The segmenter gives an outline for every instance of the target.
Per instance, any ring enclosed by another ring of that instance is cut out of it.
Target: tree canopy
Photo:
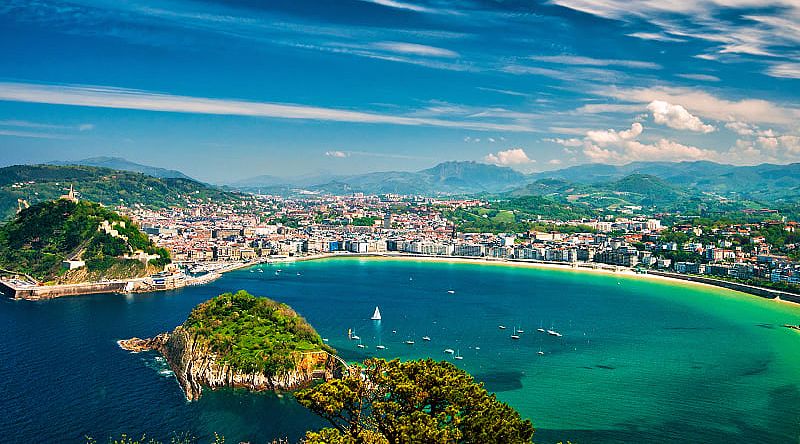
[[[369,359],[364,362],[361,374],[353,374],[296,392],[296,397],[301,404],[328,421],[333,427],[307,433],[305,442],[309,444],[343,444],[358,443],[373,444],[428,443],[502,443],[507,444],[531,442],[534,429],[529,420],[523,420],[513,408],[499,401],[467,373],[447,362],[437,362],[430,359],[402,362],[398,360]]]

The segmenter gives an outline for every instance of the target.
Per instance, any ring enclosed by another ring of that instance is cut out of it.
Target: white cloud
[[[800,79],[800,63],[776,63],[768,67],[766,73],[772,77],[787,78],[796,79]]]
[[[582,139],[574,138],[565,139],[561,138],[548,138],[543,140],[545,141],[555,143],[567,147],[578,147],[583,145]]]
[[[629,36],[645,40],[650,40],[666,42],[685,42],[686,40],[670,36],[660,33],[637,32],[635,33],[626,34]]]
[[[503,166],[529,164],[536,161],[529,158],[523,149],[519,148],[510,149],[489,154],[484,157],[485,162]]]
[[[4,82],[0,82],[0,100],[104,108],[144,110],[149,111],[201,114],[249,116],[288,119],[297,119],[410,126],[427,126],[487,131],[534,132],[532,127],[518,123],[499,123],[495,121],[459,120],[449,120],[441,118],[425,118],[318,107],[298,104],[286,104],[172,95],[139,90],[89,86],[70,86]]]
[[[657,100],[651,102],[646,108],[651,112],[655,122],[669,127],[675,129],[706,133],[715,131],[714,126],[703,123],[700,119],[687,111],[683,106],[671,104],[664,101]]]
[[[425,45],[402,42],[380,42],[373,44],[374,47],[382,50],[404,54],[409,54],[430,57],[436,57],[455,58],[459,56],[459,54],[453,51],[447,49]]]
[[[72,137],[65,135],[36,132],[26,131],[6,130],[0,129],[0,136],[15,137],[29,138],[50,139],[55,139],[62,140],[69,139]]]
[[[659,69],[662,67],[655,63],[642,61],[630,60],[608,59],[599,59],[580,56],[562,55],[556,56],[532,56],[531,59],[548,63],[572,65],[597,66],[618,66],[630,68],[649,69]]]
[[[338,158],[344,158],[349,157],[349,154],[343,151],[335,150],[331,151],[327,151],[325,152],[325,156],[329,157]]]
[[[78,126],[78,130],[81,131],[89,131],[94,129],[96,125],[92,124],[82,124]]]
[[[575,148],[580,147],[583,155],[588,161],[593,162],[620,164],[635,161],[650,161],[717,160],[719,157],[717,152],[692,146],[685,145],[675,141],[662,138],[652,143],[644,143],[636,139],[644,132],[644,127],[638,122],[632,122],[630,129],[618,131],[613,129],[587,131],[583,139],[574,138],[568,139],[545,139],[566,147],[568,154],[575,154]]]
[[[701,81],[718,82],[722,80],[715,76],[706,74],[686,73],[678,74],[676,76],[687,79]]]
[[[676,87],[627,88],[610,87],[596,90],[596,94],[628,102],[639,103],[649,103],[658,100],[670,103],[679,103],[699,116],[711,119],[725,121],[739,121],[765,123],[784,125],[793,124],[800,116],[800,109],[781,106],[766,100],[756,99],[730,100],[719,98],[707,92],[690,88]]]
[[[620,131],[618,132],[612,129],[604,130],[594,130],[586,132],[586,140],[594,144],[605,146],[619,143],[626,140],[636,139],[643,131],[643,126],[638,122],[634,122],[629,130]]]
[[[729,129],[739,135],[744,136],[753,135],[757,127],[744,122],[733,121],[725,124],[725,127]]]
[[[552,159],[548,161],[548,164],[553,165],[561,165],[562,163],[563,162],[559,159]]]
[[[576,109],[572,112],[579,114],[590,114],[613,113],[631,113],[641,111],[646,108],[640,104],[587,104]]]
[[[647,22],[660,28],[663,33],[679,38],[703,40],[717,44],[715,51],[721,54],[743,54],[772,57],[778,55],[789,57],[796,56],[796,49],[800,41],[800,4],[795,0],[674,0],[670,1],[656,0],[550,0],[555,4],[601,17],[632,22]],[[640,33],[634,37],[654,39],[660,34]],[[754,10],[763,12],[763,14],[754,14]]]
[[[402,2],[393,0],[360,0],[365,2],[372,3],[388,7],[413,11],[418,12],[424,12],[429,13],[436,12],[436,10],[413,4],[413,3]]]

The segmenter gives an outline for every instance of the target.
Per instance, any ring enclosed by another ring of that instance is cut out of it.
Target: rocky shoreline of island
[[[253,391],[290,391],[306,387],[317,381],[325,381],[338,377],[348,368],[346,363],[334,354],[332,349],[326,346],[311,326],[306,327],[313,333],[307,332],[319,346],[301,351],[283,352],[276,355],[266,354],[242,364],[235,354],[244,352],[233,346],[246,332],[240,332],[225,340],[230,341],[226,356],[218,352],[219,345],[210,340],[203,327],[192,326],[188,319],[186,324],[182,324],[170,332],[162,333],[150,338],[133,338],[116,341],[122,349],[135,353],[154,351],[163,356],[174,374],[186,398],[191,401],[200,399],[204,387],[212,389],[223,388],[243,388]],[[264,316],[264,311],[253,311],[250,315],[245,309],[235,315],[235,319]],[[297,316],[288,306],[276,305],[274,310]],[[229,321],[211,318],[210,324],[220,326]],[[300,317],[287,321],[295,324],[306,323]],[[198,316],[197,310],[204,308],[203,303],[189,316]],[[246,297],[237,295],[222,295],[219,297]],[[273,322],[259,318],[259,322]],[[242,305],[247,306],[251,301],[245,301]],[[270,361],[274,361],[277,365],[270,366]],[[224,306],[231,307],[239,301],[234,300],[234,304]],[[261,368],[257,369],[255,364],[260,364]],[[287,328],[278,325],[278,329]],[[262,303],[275,303],[271,301]]]

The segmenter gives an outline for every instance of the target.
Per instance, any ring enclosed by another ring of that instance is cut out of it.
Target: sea
[[[299,406],[290,394],[254,393],[234,389],[206,390],[199,401],[187,402],[166,362],[155,353],[130,353],[117,347],[117,339],[152,336],[180,325],[195,305],[221,293],[242,290],[290,304],[349,362],[371,357],[446,360],[463,369],[534,423],[536,443],[701,442],[797,443],[800,438],[800,332],[782,327],[800,322],[800,307],[718,288],[624,275],[473,263],[367,258],[335,258],[315,261],[260,265],[232,272],[211,284],[174,291],[131,295],[101,294],[34,302],[0,298],[0,438],[5,443],[84,443],[89,436],[101,443],[124,434],[167,441],[176,436],[189,436],[208,443],[216,432],[230,442],[268,443],[277,438],[299,439],[306,430],[324,427],[324,422]],[[376,306],[380,308],[381,321],[370,320]],[[538,328],[559,332],[561,337],[539,332]],[[362,340],[348,339],[349,329]]]

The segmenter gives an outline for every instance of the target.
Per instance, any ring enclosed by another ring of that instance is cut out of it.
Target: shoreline
[[[226,273],[265,264],[277,264],[341,258],[351,258],[417,261],[424,262],[457,263],[545,269],[584,273],[598,273],[680,284],[722,289],[800,307],[800,295],[744,284],[704,277],[699,277],[660,271],[649,271],[645,273],[636,273],[633,268],[592,262],[552,262],[523,259],[453,256],[436,256],[408,253],[344,253],[324,253],[302,256],[287,256],[263,258],[252,262],[241,262],[228,264],[201,276],[195,277],[187,276],[185,286],[205,285],[220,278]],[[10,290],[12,294],[11,299],[34,300],[44,300],[62,297],[104,293],[124,294],[157,292],[175,290],[183,288],[149,288],[140,287],[146,278],[135,278],[110,282],[99,282],[18,288],[13,288],[0,280],[0,293],[7,296]],[[23,293],[39,289],[48,292],[45,296]]]
[[[624,277],[712,288],[719,288],[738,293],[761,298],[800,307],[800,295],[780,291],[772,289],[710,278],[691,276],[659,271],[643,273],[637,273],[632,268],[592,262],[578,262],[574,263],[560,262],[550,262],[522,259],[512,259],[477,257],[447,256],[433,256],[417,254],[391,253],[331,253],[300,257],[290,257],[276,261],[269,261],[265,263],[296,262],[310,260],[321,260],[335,258],[354,258],[400,260],[413,260],[423,262],[462,263],[557,270],[568,272],[582,272],[624,276]]]

